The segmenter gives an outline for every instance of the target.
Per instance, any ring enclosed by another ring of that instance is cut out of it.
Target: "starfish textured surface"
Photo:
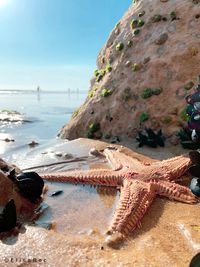
[[[42,174],[41,177],[46,180],[61,182],[68,182],[78,184],[78,183],[113,187],[120,188],[120,199],[114,215],[109,227],[108,233],[119,232],[126,235],[133,231],[136,227],[140,227],[142,218],[154,199],[158,195],[163,196],[175,200],[191,204],[198,202],[198,198],[186,187],[175,183],[188,169],[192,164],[189,157],[185,155],[171,158],[167,160],[159,161],[146,158],[148,159],[146,161],[140,160],[140,155],[135,153],[136,156],[132,157],[127,155],[118,149],[117,149],[111,147],[104,149],[103,154],[111,165],[112,169],[102,169],[78,170],[54,173],[46,174]]]

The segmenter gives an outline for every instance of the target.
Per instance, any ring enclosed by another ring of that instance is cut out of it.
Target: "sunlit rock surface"
[[[85,102],[73,115],[71,120],[60,132],[60,136],[63,138],[73,139],[79,137],[110,138],[117,135],[135,137],[138,130],[143,129],[146,125],[156,130],[162,128],[167,137],[175,135],[186,118],[185,117],[184,109],[186,105],[185,97],[193,92],[197,82],[197,77],[200,73],[199,65],[200,59],[200,35],[199,31],[200,25],[200,5],[199,1],[186,0],[176,0],[162,1],[158,0],[150,1],[140,0],[132,4],[126,13],[112,31],[107,42],[100,52],[97,61],[98,71],[95,72],[96,77],[91,80],[91,87],[87,98]],[[91,133],[90,127],[92,123],[99,124],[99,130]]]

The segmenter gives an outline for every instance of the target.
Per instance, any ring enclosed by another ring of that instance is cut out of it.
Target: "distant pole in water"
[[[37,97],[38,103],[40,100],[40,94],[41,90],[39,85],[37,88]]]

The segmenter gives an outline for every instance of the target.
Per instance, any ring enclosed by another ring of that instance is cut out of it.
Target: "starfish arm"
[[[141,225],[141,220],[152,202],[156,194],[154,189],[148,184],[144,182],[138,180],[124,179],[124,185],[121,190],[120,200],[109,228],[108,232],[112,233],[116,231],[126,235],[134,230],[136,227]]]
[[[136,172],[145,166],[145,162],[142,162],[139,158],[133,157],[127,155],[115,148],[106,148],[103,152],[103,153],[111,166],[114,170],[118,170],[124,168],[122,167],[130,168],[134,169]],[[145,157],[144,157],[145,159],[147,158]]]
[[[190,159],[188,156],[184,155],[180,156],[174,157],[173,158],[156,163],[154,163],[150,166],[155,167],[159,167],[162,173],[164,173],[163,179],[164,178],[169,181],[174,180],[176,180],[184,174],[192,164]]]
[[[156,187],[156,191],[158,195],[163,196],[182,202],[191,204],[196,203],[198,202],[198,198],[186,187],[178,184],[159,180],[161,181],[155,181],[151,183]]]
[[[45,180],[60,182],[66,182],[76,184],[82,184],[99,185],[115,187],[121,186],[122,184],[122,179],[123,173],[119,171],[115,171],[106,169],[96,169],[92,170],[78,170],[62,172],[46,174],[41,174],[40,176]]]

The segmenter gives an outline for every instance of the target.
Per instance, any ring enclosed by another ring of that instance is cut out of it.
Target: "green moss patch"
[[[111,72],[112,70],[112,68],[110,64],[109,63],[106,67],[106,72]]]
[[[123,93],[122,97],[124,101],[128,101],[131,97],[132,96],[131,92],[131,88],[127,87],[127,89],[126,87]]]
[[[73,119],[76,118],[77,114],[78,115],[80,108],[77,108],[73,113],[71,118]]]
[[[133,41],[131,40],[130,39],[127,43],[128,48],[129,47],[132,47],[133,45]]]
[[[140,33],[140,29],[135,29],[133,32],[133,33],[135,36],[139,34]]]
[[[141,96],[144,100],[145,99],[149,98],[154,95],[158,95],[162,92],[162,88],[145,88],[142,93]]]
[[[88,138],[94,138],[94,134],[100,130],[100,124],[98,123],[92,123],[89,125],[89,129],[87,135]]]
[[[123,50],[124,46],[125,45],[121,42],[119,42],[116,46],[116,51],[120,51]]]
[[[173,12],[170,12],[170,16],[171,20],[176,20],[177,18],[176,12],[175,11],[171,11]]]
[[[161,118],[161,122],[164,124],[169,124],[172,120],[173,119],[169,116],[166,116]]]
[[[146,112],[142,112],[140,116],[140,122],[144,122],[148,120],[149,118],[149,114]]]
[[[162,20],[162,16],[159,14],[155,14],[157,15],[154,15],[151,19],[153,23],[158,22],[160,22]]]
[[[104,88],[101,93],[101,96],[104,97],[110,96],[112,93],[112,91],[108,89]]]
[[[135,63],[132,65],[132,70],[135,72],[140,70],[141,68],[141,64]]]
[[[139,13],[138,16],[139,17],[141,17],[145,15],[145,11],[143,11]]]
[[[192,88],[194,85],[193,81],[189,81],[189,82],[185,84],[184,88],[185,90],[189,90],[192,89]]]
[[[185,108],[181,111],[180,116],[181,120],[185,121],[186,122],[190,121],[189,120],[189,117],[187,113],[187,107]]]

